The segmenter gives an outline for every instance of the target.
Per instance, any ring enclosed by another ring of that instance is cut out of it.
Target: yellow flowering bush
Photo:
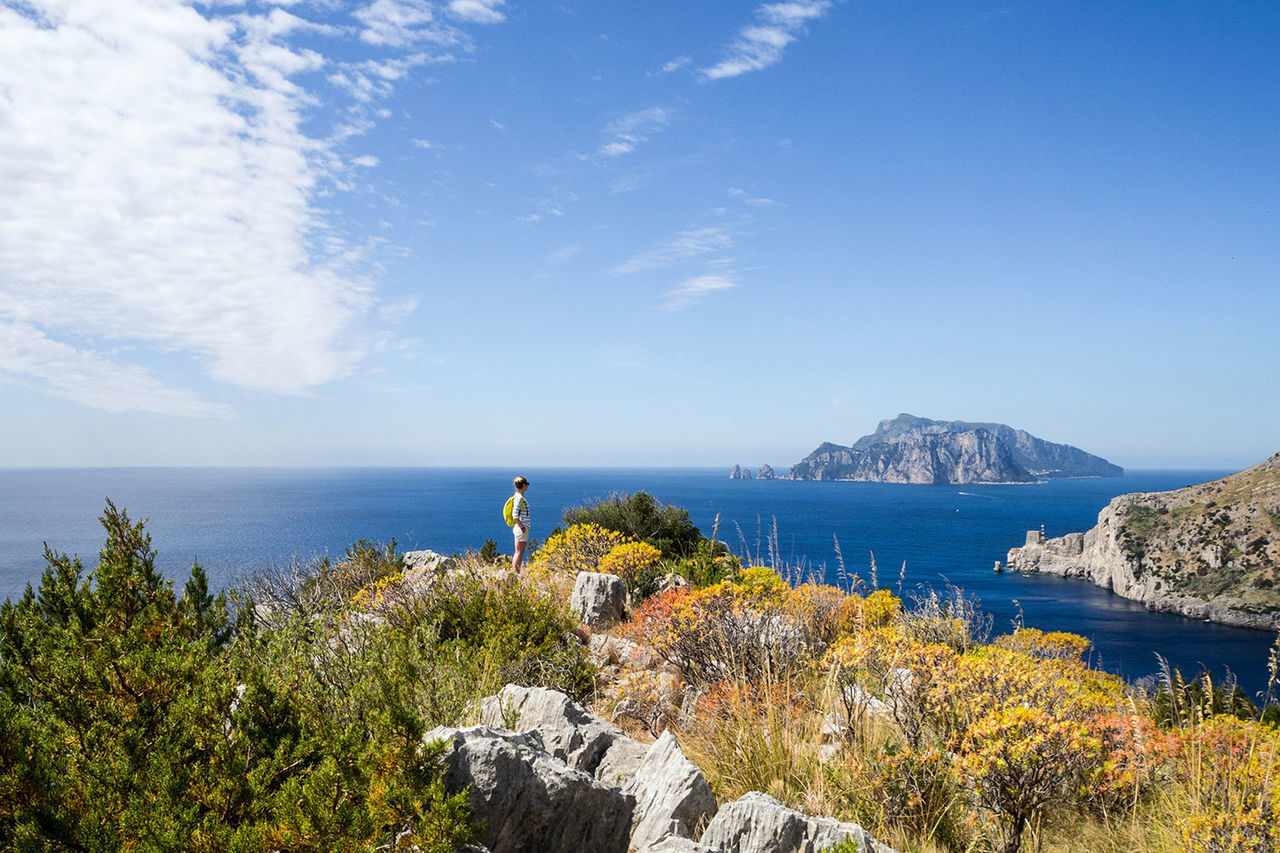
[[[1280,732],[1276,728],[1226,715],[1217,715],[1185,731],[1174,733],[1156,744],[1155,750],[1164,760],[1164,766],[1190,795],[1190,809],[1179,825],[1180,836],[1187,849],[1201,853],[1274,853],[1280,846],[1280,781],[1276,777],[1280,770]]]
[[[993,642],[994,646],[1039,658],[1077,661],[1081,660],[1092,644],[1087,638],[1067,632],[1044,632],[1037,629],[1024,627],[1017,630],[1012,634],[999,637]]]
[[[744,569],[736,580],[726,581],[680,596],[658,596],[661,602],[642,610],[642,637],[656,652],[678,665],[687,679],[698,684],[734,676],[757,678],[766,670],[776,675],[808,666],[809,656],[821,653],[826,643],[812,625],[824,622],[828,610],[833,614],[839,607],[824,593],[792,590],[776,572],[763,566]]]
[[[972,780],[978,803],[993,813],[1001,825],[1005,853],[1018,853],[1024,830],[1051,806],[1078,803],[1099,776],[1103,765],[1102,744],[1084,723],[1058,718],[1043,710],[1027,707],[1014,707],[990,712],[970,728],[961,744],[959,769]]]
[[[801,625],[812,645],[825,647],[836,640],[841,632],[842,607],[850,595],[835,587],[821,584],[805,583],[791,590],[785,599],[784,609],[788,615]]]
[[[862,601],[861,614],[863,625],[869,628],[881,627],[889,624],[902,610],[902,600],[886,589],[880,589],[870,594]]]
[[[962,731],[968,723],[991,712],[1018,706],[1025,706],[1045,710],[1065,719],[1084,720],[1115,711],[1126,696],[1127,689],[1123,680],[1116,676],[1091,669],[1079,660],[1046,659],[989,645],[959,657],[951,689],[953,693],[952,703],[957,715],[956,727]]]
[[[647,543],[642,542],[626,541],[615,546],[600,559],[597,570],[617,575],[625,581],[629,589],[634,589],[638,578],[644,572],[653,568],[660,561],[661,553],[657,548]]]
[[[600,571],[600,561],[615,548],[630,540],[622,534],[590,523],[573,525],[563,531],[552,536],[536,553],[530,565],[531,572],[535,578],[556,574],[575,575],[580,572],[591,572]]]
[[[404,572],[400,571],[382,577],[358,590],[352,599],[352,605],[358,609],[377,613],[391,601],[395,599],[395,594],[402,584],[405,578]]]

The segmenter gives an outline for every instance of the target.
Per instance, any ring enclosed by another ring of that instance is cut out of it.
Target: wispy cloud
[[[727,275],[719,274],[709,274],[693,277],[685,280],[677,287],[665,295],[665,300],[660,307],[667,311],[679,311],[694,305],[710,294],[737,287],[737,282]]]
[[[141,412],[184,417],[231,418],[231,407],[206,401],[193,391],[164,385],[151,371],[139,366],[120,364],[96,353],[51,340],[32,324],[0,321],[0,380],[16,381],[54,397],[115,413]]]
[[[802,34],[807,22],[822,17],[833,4],[828,0],[793,0],[762,5],[755,11],[755,23],[744,27],[728,50],[725,58],[716,65],[701,70],[703,77],[708,80],[727,78],[766,68],[780,61],[785,48]]]
[[[359,35],[361,40],[374,45],[396,47],[401,47],[424,41],[448,45],[458,42],[458,34],[456,30],[440,19],[433,4],[427,0],[375,0],[357,9],[352,15],[364,26]]]
[[[659,70],[658,74],[668,74],[678,70],[687,66],[692,62],[691,58],[687,56],[682,56],[671,60],[664,64]]]
[[[451,0],[448,7],[451,13],[461,19],[475,23],[487,24],[505,21],[505,16],[500,10],[505,4],[505,0]]]
[[[744,190],[740,188],[732,188],[728,190],[728,194],[743,204],[753,207],[764,208],[771,207],[777,203],[774,200],[766,197],[755,197],[751,196]]]
[[[734,246],[731,231],[726,226],[705,226],[686,229],[670,240],[634,256],[611,270],[614,275],[623,275],[670,266],[697,258],[712,252],[723,251]]]
[[[579,244],[571,244],[559,248],[551,252],[547,256],[547,262],[551,264],[557,264],[567,261],[579,253],[583,247]]]
[[[668,127],[670,123],[670,117],[667,111],[659,106],[633,112],[621,117],[608,125],[603,132],[607,140],[596,152],[602,156],[615,157],[632,152],[641,144],[648,141],[652,135]]]
[[[335,34],[282,11],[206,15],[185,3],[144,0],[34,0],[0,7],[0,51],[5,67],[0,100],[0,375],[46,393],[102,409],[220,417],[230,412],[189,390],[169,387],[147,368],[122,361],[121,351],[191,359],[210,379],[243,389],[274,394],[301,394],[356,373],[372,342],[366,326],[377,304],[361,249],[342,240],[321,197],[339,186],[349,164],[372,166],[375,158],[342,156],[338,146],[373,121],[367,112],[321,139],[304,129],[319,96],[295,82],[300,75],[332,68],[321,54],[282,42],[283,34],[305,31]],[[427,3],[377,1],[354,12],[363,41],[389,47],[423,38],[448,41]],[[365,67],[369,76],[391,82],[417,61],[415,55],[386,58]],[[370,98],[389,91],[370,85]]]

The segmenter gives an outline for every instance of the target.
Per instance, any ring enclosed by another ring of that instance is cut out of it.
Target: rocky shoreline
[[[1116,497],[1099,513],[1098,522],[1090,531],[1046,539],[1040,531],[1029,531],[1025,544],[1008,551],[1006,565],[1014,572],[1086,579],[1125,598],[1141,602],[1150,609],[1234,626],[1273,630],[1280,629],[1280,595],[1274,590],[1280,569],[1280,535],[1276,535],[1276,519],[1280,512],[1280,453],[1263,463],[1221,480],[1164,493],[1133,493]]]

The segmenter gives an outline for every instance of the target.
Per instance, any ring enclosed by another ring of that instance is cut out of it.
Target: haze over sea
[[[907,597],[928,585],[939,588],[951,583],[977,598],[994,619],[994,634],[1007,632],[1019,614],[1029,627],[1076,632],[1093,640],[1093,664],[1133,679],[1156,672],[1158,652],[1189,676],[1205,665],[1219,678],[1231,671],[1250,695],[1264,689],[1271,634],[1155,613],[1083,581],[993,573],[993,564],[1042,524],[1048,537],[1090,528],[1109,499],[1124,492],[1167,490],[1220,477],[1228,471],[1151,470],[1130,472],[1123,478],[1060,480],[1031,485],[910,486],[858,483],[728,480],[725,469],[625,468],[528,469],[535,537],[544,539],[559,522],[563,509],[620,492],[648,491],[663,502],[686,508],[706,535],[714,531],[736,551],[768,564],[773,560],[838,581],[837,539],[846,571],[868,581],[872,552],[878,565],[878,585],[898,589]],[[18,597],[28,583],[39,585],[44,541],[56,551],[81,555],[87,570],[94,566],[104,533],[96,520],[107,497],[147,524],[164,574],[181,582],[197,558],[215,586],[225,587],[256,568],[293,559],[338,558],[354,540],[395,541],[400,551],[427,548],[447,554],[479,548],[492,537],[505,552],[511,548],[500,515],[514,471],[482,468],[95,468],[0,470],[0,597]],[[777,553],[770,554],[770,532],[776,529]]]

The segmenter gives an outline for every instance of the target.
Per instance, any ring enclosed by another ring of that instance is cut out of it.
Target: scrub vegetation
[[[902,596],[841,572],[840,588],[797,577],[784,565],[754,565],[688,524],[688,515],[640,493],[570,512],[518,581],[502,571],[502,555],[465,554],[431,578],[405,567],[393,544],[355,543],[342,558],[261,570],[224,595],[211,596],[199,565],[180,591],[158,574],[148,534],[109,502],[102,518],[107,538],[94,569],[52,550],[39,587],[0,607],[0,847],[16,850],[417,850],[444,853],[481,837],[463,795],[442,786],[439,746],[423,740],[431,727],[474,722],[478,700],[509,683],[551,686],[647,738],[671,728],[723,802],[759,790],[805,812],[854,820],[900,852],[1275,851],[1280,844],[1279,736],[1273,704],[1260,709],[1233,687],[1169,670],[1146,690],[1089,667],[1087,639],[1025,627],[992,638],[990,620],[958,589]],[[565,600],[566,581],[580,570],[612,572],[626,580],[632,596],[631,618],[609,632],[640,642],[660,666],[593,666]],[[1280,654],[1272,654],[1272,687]]]

